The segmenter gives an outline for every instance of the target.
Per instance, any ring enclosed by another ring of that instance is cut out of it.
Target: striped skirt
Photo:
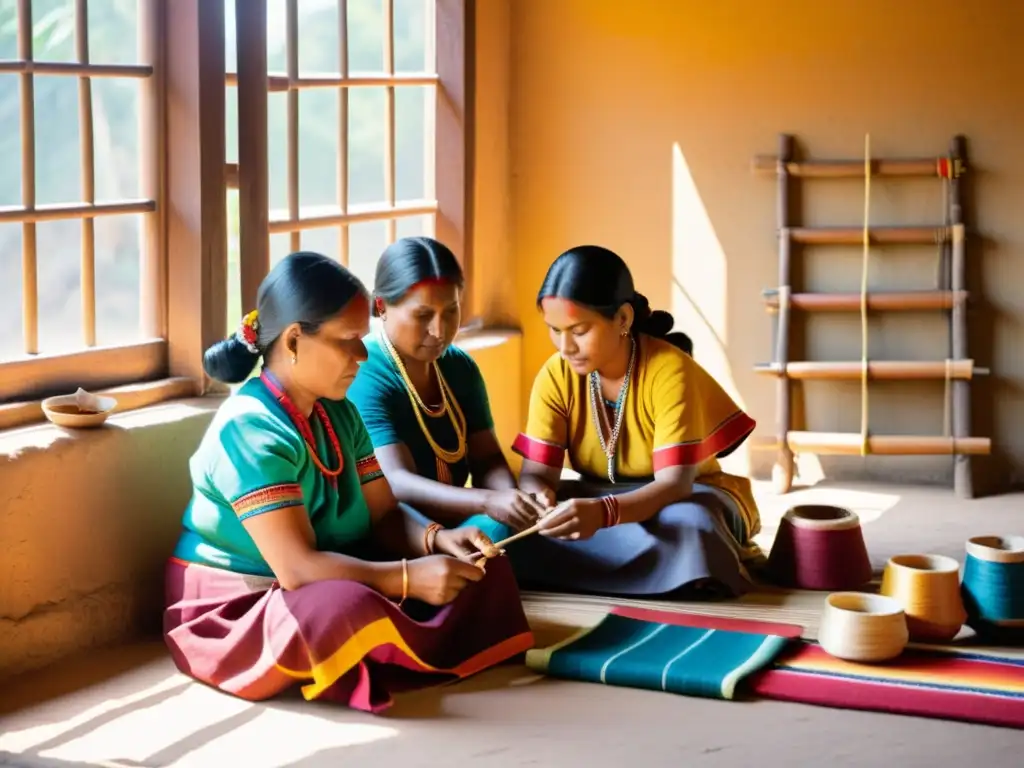
[[[250,576],[173,559],[166,566],[166,609],[164,615],[164,636],[178,670],[196,680],[246,700],[267,700],[298,683],[306,700],[327,700],[377,714],[390,706],[396,693],[458,680],[515,657],[534,646],[511,567],[503,557],[489,563],[485,579],[468,585],[453,602],[439,609],[411,600],[401,608],[373,589],[353,581],[320,581],[286,592],[270,578]]]

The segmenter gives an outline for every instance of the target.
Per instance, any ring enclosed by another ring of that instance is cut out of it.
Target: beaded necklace
[[[448,464],[457,463],[465,457],[467,448],[466,434],[467,430],[466,419],[459,405],[441,371],[437,360],[431,364],[437,378],[442,401],[439,409],[431,410],[424,402],[417,391],[399,355],[384,332],[380,332],[381,343],[399,374],[412,404],[414,413],[421,430],[437,459]],[[456,435],[457,445],[454,451],[446,450],[435,441],[423,417],[424,412],[431,416],[439,417],[447,413]]]
[[[630,357],[617,400],[614,406],[615,418],[614,426],[611,425],[603,405],[605,401],[602,394],[600,374],[596,371],[591,372],[588,377],[591,414],[599,439],[602,451],[607,459],[607,473],[610,483],[616,483],[615,470],[616,456],[624,414],[624,407],[635,362],[636,350],[636,342],[631,339]],[[610,437],[604,437],[607,430]]]
[[[265,368],[260,375],[261,380],[286,412],[304,439],[311,458],[321,473],[336,487],[337,479],[344,467],[343,455],[339,440],[328,415],[319,400],[314,403],[313,409],[328,438],[330,448],[338,460],[338,467],[334,470],[327,468],[317,455],[315,439],[309,419],[299,411],[290,397],[284,391],[279,381]]]

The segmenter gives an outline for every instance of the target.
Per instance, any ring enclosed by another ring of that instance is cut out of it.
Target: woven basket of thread
[[[868,583],[872,577],[872,570],[864,539],[859,517],[849,509],[826,505],[797,505],[788,510],[781,521],[771,548],[765,575],[779,586],[801,589],[836,591],[854,590]]]
[[[1024,642],[1024,536],[994,536],[975,536],[966,542],[966,557],[961,587],[961,592],[967,615],[966,622],[981,638],[995,642],[1014,643]]]

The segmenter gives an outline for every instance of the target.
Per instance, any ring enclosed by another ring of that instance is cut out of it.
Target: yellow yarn
[[[413,406],[413,410],[420,428],[428,443],[438,459],[449,464],[457,463],[465,457],[467,449],[467,430],[466,419],[440,369],[436,360],[432,365],[438,381],[442,400],[441,410],[433,413],[419,395],[399,355],[384,332],[380,333],[382,344],[399,373]],[[455,451],[449,451],[443,448],[434,440],[423,417],[424,412],[435,417],[447,414],[457,437],[457,446]],[[438,479],[444,482],[439,472]]]

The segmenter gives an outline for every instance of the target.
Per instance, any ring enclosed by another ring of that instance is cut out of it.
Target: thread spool
[[[961,592],[967,615],[966,622],[980,638],[997,642],[1019,642],[1024,640],[1024,536],[977,536],[966,542],[966,557]]]
[[[890,660],[901,654],[908,642],[909,636],[904,609],[898,601],[883,596],[854,592],[839,592],[828,595],[823,609],[818,634],[818,641],[822,648],[835,657],[855,662],[881,662]]]
[[[870,581],[872,572],[859,517],[849,509],[825,505],[798,505],[788,510],[781,521],[771,549],[766,570],[769,578],[784,587],[814,590],[840,591],[855,590]]]
[[[953,639],[959,632],[967,618],[960,592],[959,564],[955,559],[943,556],[922,554],[906,554],[890,558],[883,573],[880,594],[896,599],[904,608],[910,639],[919,642],[944,643]]]

